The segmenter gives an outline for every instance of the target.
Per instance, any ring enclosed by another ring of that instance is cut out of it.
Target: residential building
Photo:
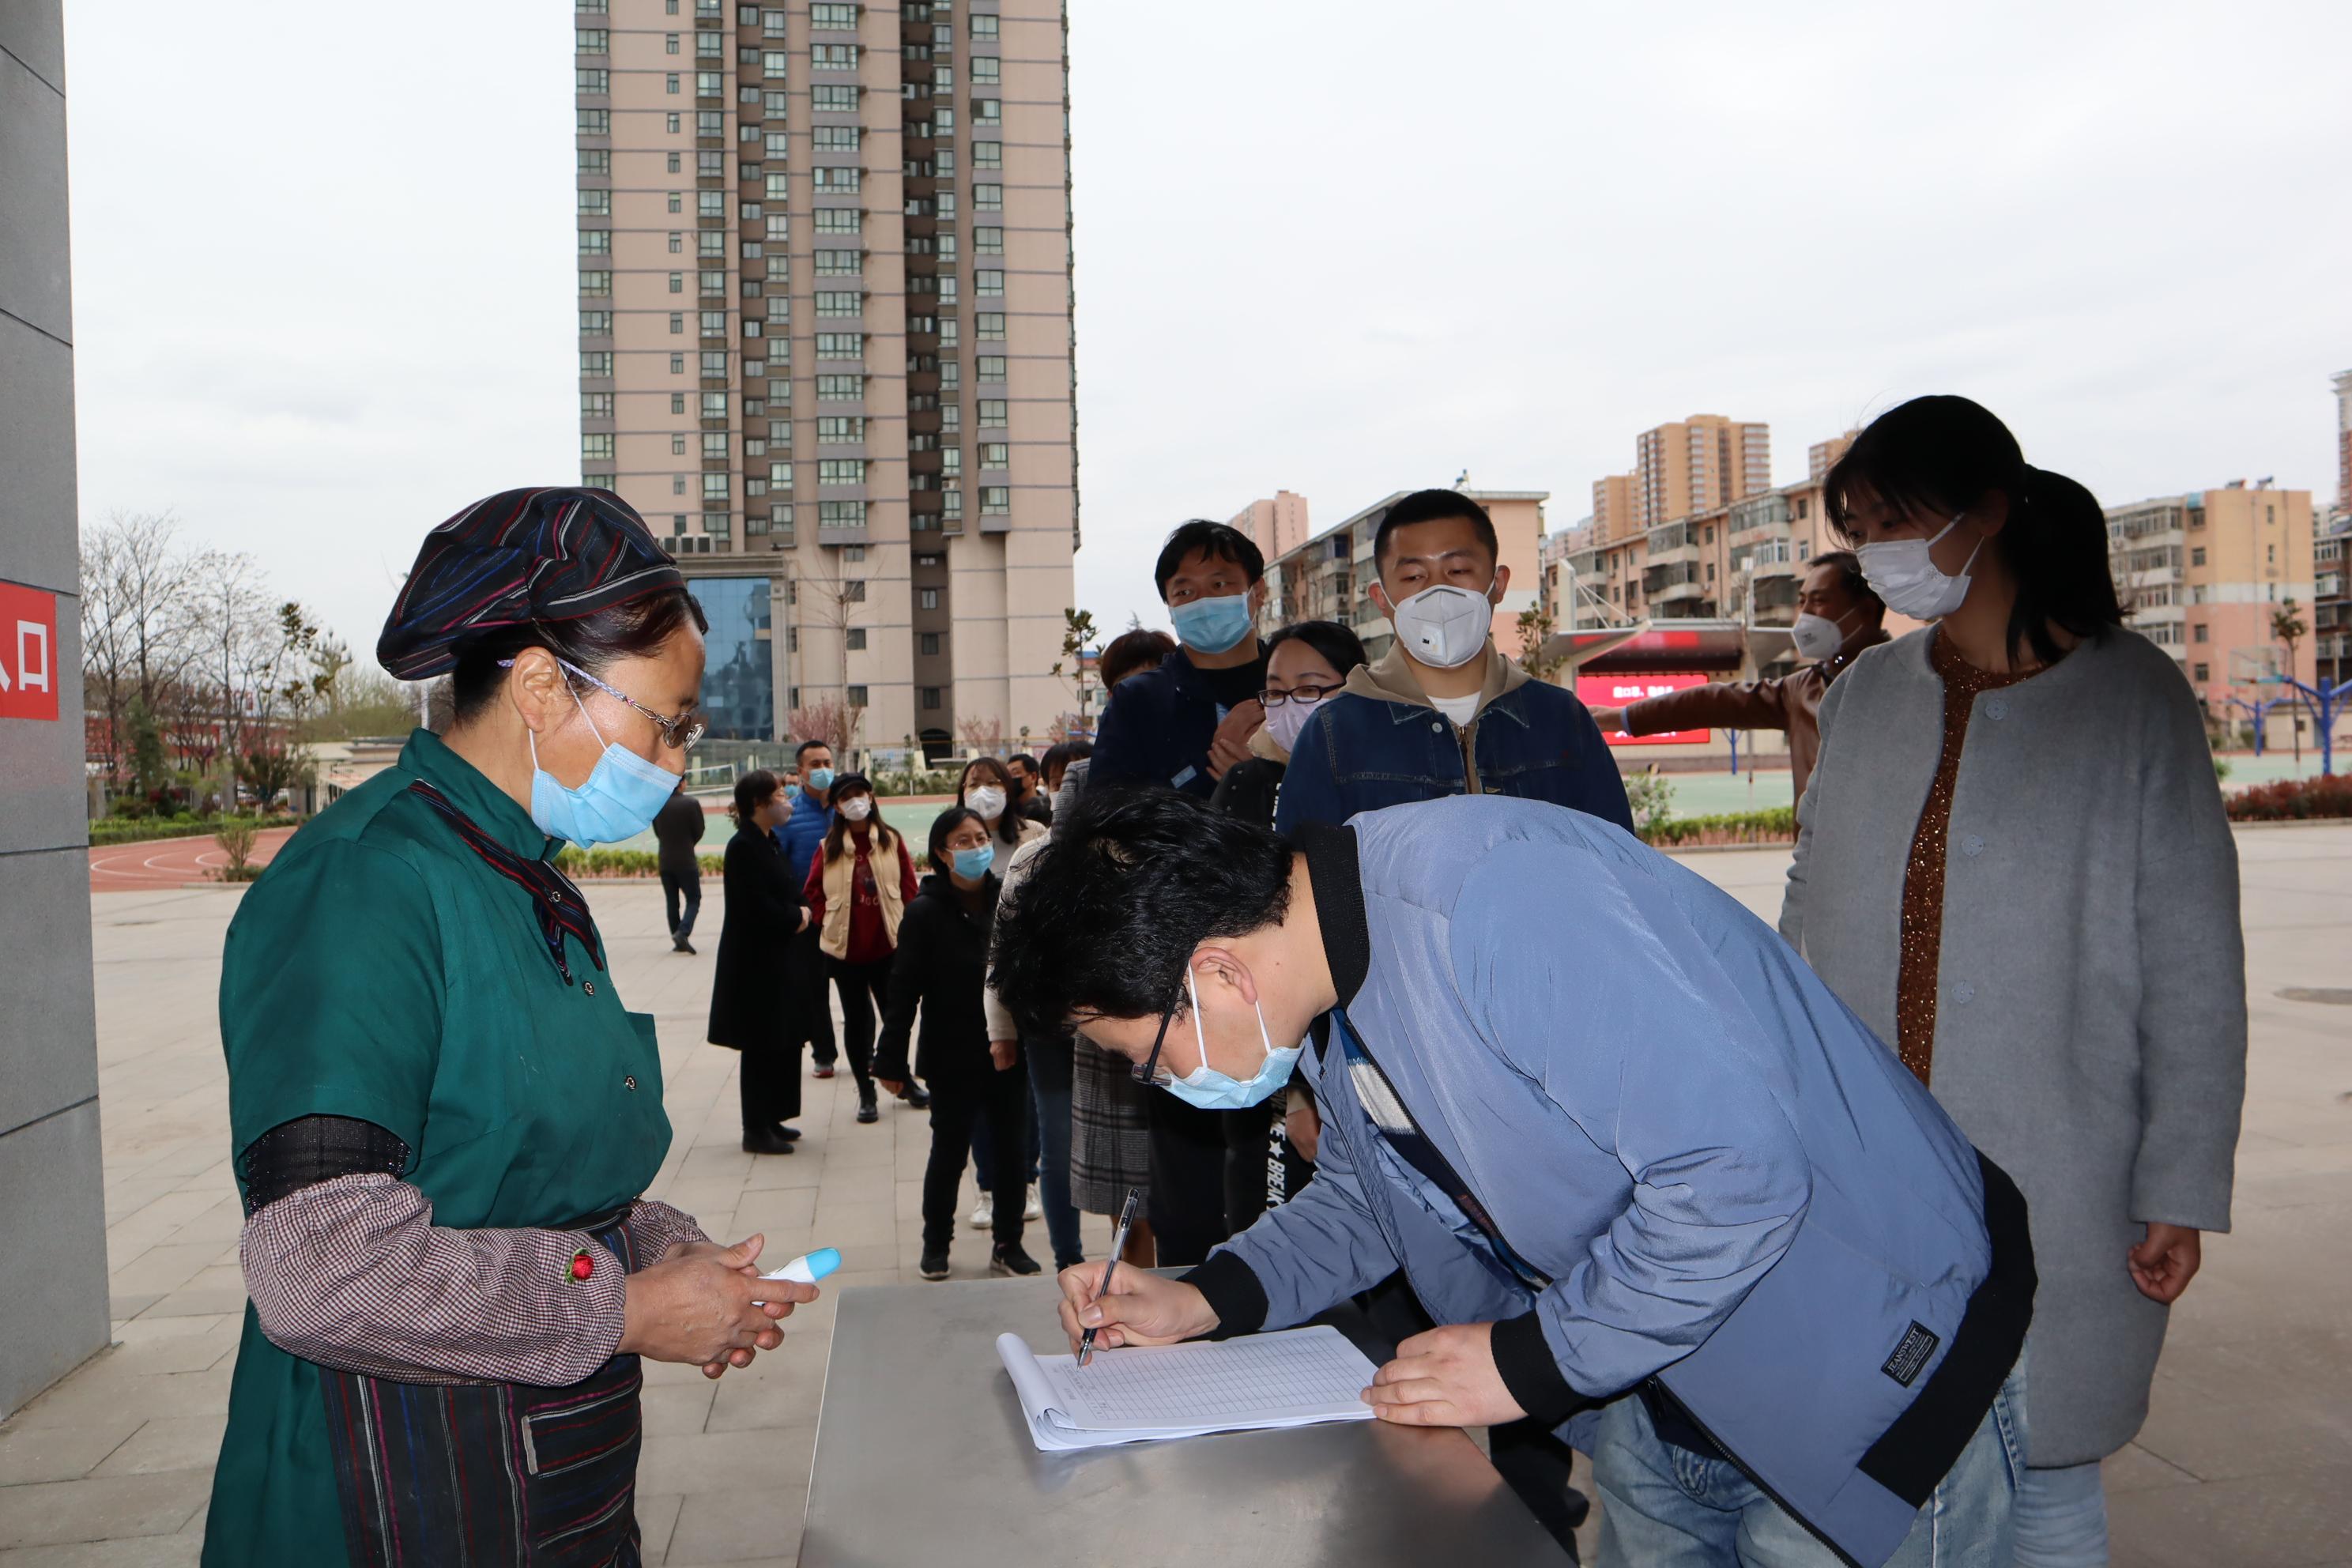
[[[9,1022],[0,1105],[0,1248],[11,1264],[0,1276],[0,1417],[8,1416],[110,1342],[107,1195],[100,1158],[100,1068],[95,1039],[82,647],[68,169],[68,107],[60,0],[26,0],[0,7],[0,109],[5,110],[5,156],[0,156],[0,226],[7,258],[0,269],[0,387],[5,387],[7,417],[0,420],[0,469],[7,478],[0,529],[0,934],[10,958],[0,1003]],[[163,1185],[131,1188],[143,1203]]]
[[[1808,478],[1819,481],[1851,447],[1861,433],[1858,428],[1849,430],[1826,441],[1813,444],[1808,447]]]
[[[716,737],[761,741],[788,734],[793,709],[831,700],[854,711],[860,745],[919,737],[930,752],[1049,725],[1069,697],[1055,678],[1077,542],[1066,45],[1061,0],[971,0],[969,5],[737,4],[730,0],[578,0],[576,64],[583,475],[635,504],[685,565],[712,620],[705,701]]]
[[[1635,475],[1631,474],[1605,476],[1593,484],[1591,521],[1593,542],[1600,542],[1628,536],[1638,531],[1634,498]]]
[[[2315,540],[2315,594],[2311,623],[2315,672],[2319,682],[2332,689],[2352,677],[2352,598],[2347,592],[2352,531],[2352,515],[2339,512],[2331,524],[2331,531]]]
[[[1637,437],[1637,460],[1633,494],[1635,525],[1646,531],[1769,489],[1769,426],[1759,423],[1738,423],[1717,415],[1698,415],[1655,427]]]
[[[1310,534],[1307,499],[1288,490],[1278,490],[1274,498],[1256,500],[1229,521],[1231,525],[1253,540],[1266,561],[1271,562],[1302,545]]]
[[[2305,624],[2313,630],[2316,588],[2311,493],[2240,480],[2221,489],[2143,501],[2107,510],[2111,568],[2126,609],[2126,624],[2165,648],[2181,666],[2213,726],[2234,729],[2249,721],[2252,702],[2282,695],[2273,678],[2287,668],[2287,645],[2273,632],[2273,618],[2290,598],[2306,610]],[[2315,638],[2308,631],[2294,647],[2293,673],[2308,683],[2315,673]],[[2284,710],[2272,717],[2272,734],[2283,744],[2290,735]]]
[[[2336,398],[2338,426],[2336,441],[2339,469],[2335,511],[2338,517],[2352,517],[2352,370],[2336,374],[2332,382]]]
[[[1392,630],[1368,592],[1379,581],[1372,543],[1387,510],[1412,491],[1398,490],[1269,561],[1267,607],[1262,618],[1263,631],[1302,619],[1328,619],[1349,626],[1362,638],[1372,658],[1381,658],[1392,641]],[[1516,658],[1521,650],[1518,616],[1542,603],[1544,574],[1544,506],[1549,491],[1465,489],[1461,493],[1482,505],[1493,521],[1498,540],[1498,567],[1508,569],[1511,581],[1494,615],[1496,645]]]

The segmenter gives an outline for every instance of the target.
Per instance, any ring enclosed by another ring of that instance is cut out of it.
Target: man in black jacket
[[[697,952],[689,940],[701,901],[699,865],[696,848],[704,835],[706,821],[700,804],[687,794],[682,777],[676,790],[656,816],[652,827],[658,844],[658,871],[665,900],[667,920],[675,952],[689,954]]]

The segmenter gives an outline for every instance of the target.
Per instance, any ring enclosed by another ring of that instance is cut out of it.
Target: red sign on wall
[[[1710,679],[1702,673],[1677,674],[1579,675],[1576,694],[1590,709],[1622,708],[1645,699],[1706,684]],[[1706,742],[1712,732],[1705,728],[1658,732],[1636,737],[1619,731],[1604,731],[1604,737],[1612,746]]]
[[[0,719],[58,721],[59,714],[56,662],[58,614],[56,595],[0,582]]]

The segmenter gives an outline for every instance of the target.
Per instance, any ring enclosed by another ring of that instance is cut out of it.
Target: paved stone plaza
[[[2256,1567],[2352,1563],[2352,1008],[2284,998],[2283,990],[2352,985],[2352,826],[2242,831],[2253,1043],[2234,1234],[2209,1239],[2204,1271],[2176,1310],[2147,1429],[2108,1468],[2118,1565]],[[238,894],[230,889],[159,889],[101,894],[93,900],[114,1344],[0,1428],[0,1566],[194,1563],[244,1300],[236,1251],[240,1218],[226,1161],[226,1092],[214,1013],[221,937]],[[704,956],[671,955],[651,883],[589,887],[627,1003],[658,1018],[676,1143],[654,1190],[726,1238],[761,1229],[779,1258],[817,1244],[842,1247],[846,1265],[835,1286],[914,1280],[926,1119],[889,1106],[878,1127],[856,1126],[850,1078],[811,1084],[802,1153],[758,1160],[738,1151],[733,1054],[700,1043],[720,909],[714,879],[704,907]],[[640,1506],[647,1563],[794,1562],[835,1297],[791,1319],[786,1346],[714,1386],[689,1369],[649,1367]],[[1691,863],[1769,917],[1776,910],[1785,850],[1694,856]],[[985,1237],[959,1229],[957,1278],[984,1277]],[[1100,1255],[1108,1227],[1090,1220],[1090,1249]]]

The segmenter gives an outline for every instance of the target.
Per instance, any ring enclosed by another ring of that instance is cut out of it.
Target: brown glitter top
[[[2011,685],[2040,672],[2039,667],[2000,674],[1984,671],[1966,662],[1939,632],[1929,644],[1929,661],[1944,687],[1942,742],[1938,762],[1910,847],[1902,895],[1896,1001],[1897,1053],[1924,1085],[1929,1082],[1937,1017],[1939,959],[1949,820],[1965,733],[1977,695]]]

